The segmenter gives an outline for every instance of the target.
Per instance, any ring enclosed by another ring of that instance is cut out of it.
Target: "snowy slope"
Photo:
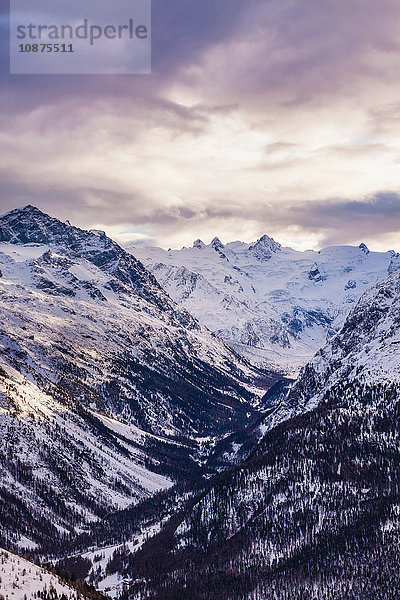
[[[78,594],[74,589],[63,583],[54,575],[42,568],[14,554],[5,551],[0,548],[0,597],[11,600],[32,600],[38,597],[37,593],[47,591],[49,594],[52,589],[60,598],[64,594],[67,600],[78,600]],[[57,596],[52,596],[56,600]],[[82,596],[79,597],[84,600]]]
[[[315,407],[338,386],[345,385],[357,387],[400,385],[400,270],[396,270],[388,277],[374,286],[364,294],[347,318],[342,329],[302,370],[299,377],[282,406],[284,413],[288,407],[295,414],[300,414]]]
[[[1,538],[22,548],[40,544],[48,551],[57,552],[63,548],[63,536],[70,538],[84,531],[111,511],[122,509],[171,486],[175,480],[203,475],[201,437],[217,438],[245,426],[258,412],[266,381],[264,375],[238,357],[183,309],[177,306],[142,265],[101,232],[87,232],[58,221],[30,206],[0,216],[0,458],[2,473],[0,488]]]
[[[271,389],[271,412],[266,418],[261,426],[261,432],[265,433],[281,423],[314,409],[331,394],[335,395],[338,387],[343,386],[360,390],[369,386],[400,386],[400,270],[395,270],[392,274],[365,292],[348,316],[342,328],[301,370],[298,378],[285,397],[275,397]]]
[[[301,252],[282,247],[266,235],[253,244],[234,242],[223,245],[216,237],[209,246],[198,240],[189,248],[167,251],[158,247],[127,248],[148,267],[171,297],[238,351],[254,362],[293,372],[306,363],[342,325],[345,318],[361,295],[379,280],[400,266],[398,255],[391,251],[384,253],[370,252],[364,244],[359,247],[329,247],[318,252],[310,251]]]
[[[179,597],[206,600],[225,598],[232,600],[260,600],[266,598],[277,600],[358,600],[371,599],[390,600],[400,597],[398,570],[400,518],[400,273],[399,269],[365,293],[347,318],[341,331],[303,368],[297,381],[284,401],[277,405],[275,419],[267,419],[264,438],[249,460],[222,475],[188,507],[181,517],[152,540],[130,563],[130,571],[138,583],[132,585],[132,594],[148,594],[156,600],[171,600]],[[145,583],[139,584],[148,563],[153,565]]]

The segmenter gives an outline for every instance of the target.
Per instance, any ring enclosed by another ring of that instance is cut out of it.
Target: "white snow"
[[[168,251],[153,247],[127,248],[147,266],[170,295],[209,328],[220,336],[237,351],[257,363],[293,373],[298,371],[333,334],[341,328],[345,318],[362,294],[379,280],[385,278],[394,253],[363,252],[362,248],[346,246],[326,248],[318,252],[312,251],[299,252],[289,248],[280,248],[269,237],[253,245],[240,242],[230,242],[218,251],[211,245]]]
[[[23,262],[30,259],[34,259],[39,257],[49,250],[49,246],[34,244],[19,245],[8,243],[0,242],[0,252],[5,254],[17,262]]]
[[[132,540],[122,544],[114,545],[102,548],[95,548],[83,554],[82,557],[90,560],[94,564],[86,578],[90,583],[92,574],[96,576],[95,583],[95,588],[113,598],[117,597],[123,589],[124,583],[123,577],[119,573],[107,574],[106,572],[107,566],[112,558],[114,553],[124,549],[129,552],[134,553],[140,549],[146,541],[158,533],[162,526],[164,521],[145,526],[139,535],[134,536]]]
[[[77,600],[77,593],[71,588],[62,582],[55,576],[47,571],[20,557],[4,550],[0,548],[0,597],[4,597],[5,600],[34,600],[38,591],[42,592],[46,589],[54,588],[59,595],[65,594],[69,600]]]
[[[34,542],[25,536],[22,535],[20,539],[17,543],[17,545],[21,548],[29,550],[34,550],[38,548],[38,545]]]

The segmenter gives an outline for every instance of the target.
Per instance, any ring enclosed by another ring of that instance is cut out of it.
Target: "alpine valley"
[[[239,436],[260,420],[264,411],[262,397],[277,377],[248,365],[167,296],[148,270],[100,231],[85,232],[48,216],[30,205],[0,217],[0,280],[1,342],[0,375],[1,545],[53,555],[87,548],[95,539],[102,542],[119,542],[140,532],[135,521],[140,518],[120,513],[172,488],[172,499],[176,493],[174,485],[194,487],[219,470],[216,446],[231,435]],[[114,521],[129,520],[129,529]],[[157,516],[150,510],[151,526]]]
[[[223,246],[217,238],[207,247],[199,239],[191,248],[173,252],[154,248],[122,248],[100,231],[85,231],[28,206],[0,216],[0,540],[3,580],[27,597],[44,577],[53,590],[45,599],[118,597],[128,600],[389,600],[400,597],[398,570],[400,518],[400,409],[399,400],[400,332],[400,257],[392,251],[376,254],[363,245],[297,253],[266,236],[252,244],[234,242]],[[301,370],[296,381],[287,377]]]
[[[399,567],[400,533],[400,273],[399,269],[365,294],[350,314],[341,330],[302,371],[296,383],[264,423],[265,436],[248,460],[222,474],[159,534],[148,542],[126,568],[133,575],[132,596],[162,599],[300,600],[390,600],[400,597]]]

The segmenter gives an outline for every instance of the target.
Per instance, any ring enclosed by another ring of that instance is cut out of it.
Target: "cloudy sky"
[[[400,249],[400,2],[392,0],[153,0],[153,74],[137,76],[9,76],[6,19],[2,20],[0,108],[0,212],[30,203],[78,226],[101,228],[120,242],[180,247],[199,237],[208,243],[216,234],[225,242],[236,239],[250,242],[266,232],[281,242],[301,249],[365,241],[373,250]]]

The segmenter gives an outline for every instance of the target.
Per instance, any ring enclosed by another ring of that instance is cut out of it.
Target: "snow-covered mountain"
[[[168,253],[159,249],[134,250],[150,267],[157,279],[137,259],[99,231],[83,231],[28,206],[0,216],[0,546],[60,559],[58,567],[75,572],[112,597],[122,593],[124,600],[215,600],[219,598],[234,600],[370,600],[399,598],[398,568],[400,519],[400,260],[396,253],[370,253],[365,245],[299,253],[283,247],[267,236],[250,245],[237,242],[223,246],[217,238],[207,247],[198,239],[192,248]],[[320,345],[324,346],[303,368],[288,392],[288,381],[255,367],[226,346],[204,323],[249,357],[259,355],[260,363],[295,369]],[[20,581],[32,583],[16,557],[4,560],[2,582],[21,593]],[[48,576],[38,568],[32,585]]]
[[[309,360],[343,324],[347,315],[364,292],[400,266],[399,255],[392,251],[385,253],[370,252],[364,243],[357,247],[330,247],[317,252],[311,250],[303,252],[283,247],[265,234],[256,243],[233,242],[223,245],[217,237],[208,245],[197,239],[192,247],[166,251],[155,247],[131,247],[127,249],[145,264],[172,298],[240,353],[256,363],[294,373]]]
[[[131,588],[131,598],[146,594],[152,599],[172,600],[176,598],[248,600],[272,599],[277,600],[350,600],[371,599],[390,600],[400,597],[398,566],[400,543],[400,275],[398,270],[364,294],[347,318],[341,331],[303,368],[297,381],[284,400],[276,403],[276,420],[266,419],[264,438],[249,460],[220,476],[156,537],[148,542],[131,562],[128,569],[136,581]]]
[[[329,396],[330,390],[342,385],[356,387],[361,386],[400,385],[400,270],[396,270],[389,277],[379,282],[364,294],[347,318],[340,332],[323,348],[319,350],[315,356],[301,371],[298,379],[284,400],[280,398],[271,414],[267,418],[262,426],[264,431],[290,418],[308,411],[319,405],[322,400]]]
[[[65,541],[87,530],[111,511],[123,509],[172,486],[174,482],[199,477],[208,471],[203,460],[218,439],[243,428],[260,412],[260,399],[270,379],[237,356],[170,298],[141,263],[100,232],[87,232],[48,216],[31,205],[0,216],[0,506],[1,544],[58,553]]]
[[[78,589],[71,586],[54,573],[12,553],[4,550],[0,548],[0,598],[18,600],[34,600],[38,598],[45,600],[87,600],[97,598],[105,598],[99,594],[97,594],[92,590],[88,590],[87,596],[83,589]]]

